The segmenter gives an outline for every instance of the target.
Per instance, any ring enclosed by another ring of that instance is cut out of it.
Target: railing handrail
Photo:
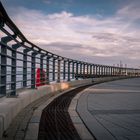
[[[83,61],[77,60],[76,60],[69,58],[61,56],[58,55],[43,49],[39,47],[33,43],[28,40],[18,28],[10,18],[4,8],[1,2],[0,3],[0,17],[2,21],[0,22],[4,24],[4,23],[13,31],[15,35],[19,37],[22,41],[24,44],[25,42],[29,44],[34,48],[39,49],[37,50],[41,52],[42,51],[46,53],[47,54],[49,54],[55,56],[60,59],[71,61],[76,61],[76,62],[78,61],[80,63],[86,63],[94,65],[101,66],[112,67],[119,68],[121,67],[113,66],[98,64],[96,64]],[[122,68],[124,68],[123,66]],[[128,67],[127,69],[129,69]],[[131,67],[130,69],[132,69]],[[135,67],[134,69],[136,69]]]
[[[17,84],[21,83],[22,84],[21,88],[25,87],[29,87],[34,88],[39,85],[49,84],[49,82],[53,81],[60,82],[61,80],[66,81],[64,80],[70,81],[71,79],[86,78],[100,77],[111,76],[140,76],[140,69],[132,68],[121,67],[105,65],[90,63],[61,56],[48,51],[41,48],[37,46],[28,40],[22,33],[10,18],[8,15],[1,2],[0,3],[0,30],[4,33],[4,37],[1,37],[0,44],[1,47],[0,52],[0,94],[6,95],[8,92],[8,95],[16,95],[16,90],[18,89]],[[5,27],[5,26],[6,25],[12,32],[11,34]],[[9,41],[13,41],[11,45],[7,45]],[[21,64],[22,65],[17,65],[20,60]],[[21,55],[22,57],[21,58],[16,56]],[[10,87],[8,91],[7,90],[8,85]],[[40,75],[40,78],[36,77],[36,76]],[[11,81],[7,81],[7,78],[11,79],[9,80]],[[18,75],[19,76],[23,77],[19,79]],[[21,73],[17,73],[19,72],[21,68]],[[10,59],[10,62],[6,60]],[[30,84],[27,84],[29,80]],[[40,73],[37,73],[37,69],[38,71]],[[9,50],[10,54],[8,52]],[[10,71],[9,69],[10,66]]]

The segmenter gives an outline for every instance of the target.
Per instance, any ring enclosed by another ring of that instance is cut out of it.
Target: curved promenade
[[[83,93],[79,99],[77,107],[77,111],[85,124],[90,131],[96,138],[98,140],[140,140],[140,78],[136,78],[132,79],[118,80],[116,81],[104,83],[97,85],[95,85],[83,91]]]

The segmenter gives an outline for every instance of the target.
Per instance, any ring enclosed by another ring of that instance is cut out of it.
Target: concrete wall
[[[121,78],[119,77],[106,77],[104,78],[97,78],[91,79],[77,80],[69,82],[56,83],[54,84],[42,86],[37,89],[26,89],[18,92],[18,97],[16,98],[5,98],[7,97],[0,98],[0,137],[2,136],[3,132],[7,129],[14,118],[22,109],[34,101],[42,97],[47,94],[55,95],[53,93],[57,91],[65,90],[70,88],[72,87],[81,86],[86,84],[97,83],[114,80],[119,79]]]
[[[57,83],[49,85],[42,86],[37,89],[27,89],[20,91],[18,91],[18,97],[16,98],[5,98],[7,97],[0,98],[0,138],[5,130],[7,129],[14,118],[22,109],[34,101],[42,97],[47,94],[52,94],[57,91],[69,89],[71,87],[78,86],[86,84],[88,84],[92,83],[92,79],[87,79],[83,80],[79,80],[68,82]]]

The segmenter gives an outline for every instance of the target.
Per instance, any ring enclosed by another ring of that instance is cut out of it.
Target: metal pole
[[[31,66],[31,88],[35,88],[36,87],[35,83],[36,83],[35,79],[36,81],[36,58],[34,57],[38,54],[35,52],[33,52],[31,58],[31,63],[32,61]]]
[[[74,79],[75,75],[74,70],[74,66],[75,62],[72,62],[72,79]]]
[[[85,62],[83,65],[83,78],[85,78]]]
[[[86,63],[87,67],[87,76],[89,73],[89,65],[87,64]]]
[[[47,75],[46,80],[46,84],[49,84],[50,82],[50,77],[49,79],[50,72],[49,71],[49,67],[50,63],[49,65],[50,61],[49,62],[50,57],[48,55],[47,58],[46,63],[47,61],[46,68],[46,75],[47,73],[46,77]]]
[[[90,63],[90,77],[92,77],[92,65]]]
[[[63,64],[63,80],[65,80],[66,76],[66,61],[64,59]]]
[[[77,74],[76,79],[77,81],[78,79],[78,62],[76,62],[76,76]]]
[[[82,63],[80,63],[80,74],[82,77]]]
[[[17,69],[16,71],[17,61],[17,51],[16,53],[17,49],[21,46],[19,44],[15,44],[13,45],[12,46],[12,52],[11,67],[11,94],[10,92],[9,96],[16,96],[16,75]]]
[[[41,84],[40,82],[41,86],[43,84],[44,86],[45,82],[45,78],[44,75],[45,77],[44,73],[43,64],[43,59],[45,56],[46,55],[41,55],[40,58],[40,80]]]
[[[96,75],[98,75],[98,66],[96,64]]]
[[[52,80],[55,81],[55,70],[56,72],[55,67],[55,62],[56,58],[53,58],[53,72],[52,70],[53,74],[52,72],[53,76],[52,74]]]
[[[68,59],[68,81],[70,81],[70,61]]]
[[[5,44],[1,44],[1,56],[0,65],[1,63],[0,68],[1,71],[0,76],[0,94],[5,95],[7,94],[6,88],[7,86],[7,43],[11,41],[13,39],[11,37],[7,36],[1,38],[1,42]],[[4,23],[3,24],[4,26]]]
[[[24,49],[23,54],[23,87],[27,87],[27,53],[31,50],[27,49]]]
[[[58,59],[58,73],[57,78],[57,82],[60,82],[60,78],[61,74],[60,76],[61,69],[60,71],[61,67],[61,61],[62,60]]]

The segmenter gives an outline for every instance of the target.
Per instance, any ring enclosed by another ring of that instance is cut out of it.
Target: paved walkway
[[[137,78],[133,79],[128,79],[115,81],[101,84],[93,86],[85,90],[81,97],[79,99],[77,110],[81,117],[84,122],[90,131],[97,139],[98,140],[140,140],[140,78]]]

